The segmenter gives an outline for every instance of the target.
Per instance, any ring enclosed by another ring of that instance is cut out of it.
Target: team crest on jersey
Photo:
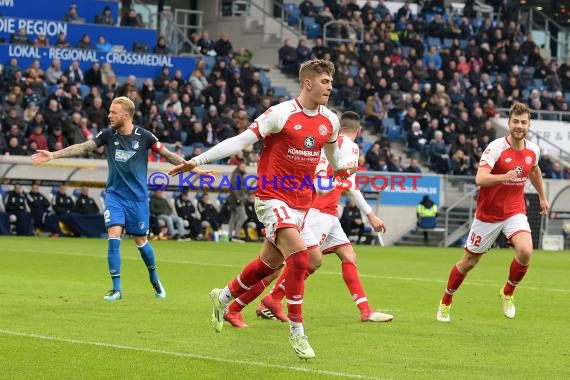
[[[517,175],[518,176],[520,177],[522,175],[523,171],[523,167],[521,166],[516,166],[514,170]]]
[[[119,141],[115,140],[114,143],[115,146],[118,146],[119,145]]]
[[[292,128],[295,130],[300,130],[302,127],[302,125],[298,125],[300,124],[296,125]]]
[[[525,157],[525,162],[527,165],[531,165],[532,161],[532,157],[528,156]]]
[[[318,130],[319,134],[323,136],[327,135],[328,131],[328,128],[324,125],[319,125]]]
[[[311,136],[307,136],[305,139],[304,143],[304,147],[307,148],[314,148],[315,144],[315,138]]]
[[[140,144],[141,143],[137,140],[135,140],[131,141],[131,143],[132,149],[137,150],[139,148]]]

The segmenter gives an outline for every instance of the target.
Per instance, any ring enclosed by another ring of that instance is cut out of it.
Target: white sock
[[[233,301],[234,297],[232,296],[228,286],[227,286],[223,288],[220,294],[219,299],[223,306],[226,307]]]
[[[298,334],[303,335],[304,335],[304,328],[302,323],[300,323],[289,321],[290,327],[290,332],[291,336],[298,335]]]

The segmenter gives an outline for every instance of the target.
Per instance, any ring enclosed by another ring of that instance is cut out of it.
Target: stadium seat
[[[397,141],[400,137],[401,131],[400,126],[399,126],[395,124],[392,126],[390,126],[387,130],[387,135],[388,139],[390,142]]]
[[[310,39],[315,39],[321,36],[321,28],[319,24],[315,23],[308,27],[307,28],[307,38]]]

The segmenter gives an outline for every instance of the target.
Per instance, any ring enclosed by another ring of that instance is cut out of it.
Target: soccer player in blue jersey
[[[182,158],[166,149],[151,132],[133,124],[135,109],[134,103],[126,97],[118,97],[113,100],[109,112],[110,127],[99,132],[94,139],[53,152],[41,149],[31,157],[34,163],[42,163],[54,159],[75,156],[94,150],[101,146],[106,146],[109,171],[106,188],[104,219],[108,234],[108,263],[113,287],[103,299],[110,301],[120,300],[122,296],[121,282],[120,278],[121,270],[120,242],[123,231],[133,236],[134,241],[149,272],[150,280],[157,298],[166,298],[166,292],[158,277],[153,249],[147,238],[149,226],[149,207],[147,181],[148,148],[164,157],[169,162],[176,165],[184,162]]]

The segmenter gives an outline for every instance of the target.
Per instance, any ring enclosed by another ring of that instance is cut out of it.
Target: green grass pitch
[[[462,254],[462,249],[357,247],[360,273],[371,305],[395,315],[392,323],[362,323],[341,278],[339,259],[332,255],[325,257],[323,268],[308,280],[304,306],[306,332],[318,357],[308,362],[299,360],[289,346],[287,325],[276,321],[266,321],[255,318],[255,303],[243,311],[250,328],[237,330],[227,324],[218,335],[210,325],[209,289],[226,285],[258,252],[259,244],[153,242],[160,276],[168,294],[165,300],[155,300],[146,269],[131,239],[122,241],[123,300],[113,303],[103,301],[102,297],[111,286],[107,271],[105,240],[2,237],[0,243],[0,377],[8,379],[257,379],[389,378],[394,379],[432,378],[449,379],[557,379],[570,378],[570,334],[568,313],[570,302],[570,252],[535,252],[530,270],[516,293],[517,318],[509,321],[502,314],[498,294],[505,281],[513,251],[493,250],[486,255],[456,294],[449,325],[435,322],[436,309],[452,265]]]

